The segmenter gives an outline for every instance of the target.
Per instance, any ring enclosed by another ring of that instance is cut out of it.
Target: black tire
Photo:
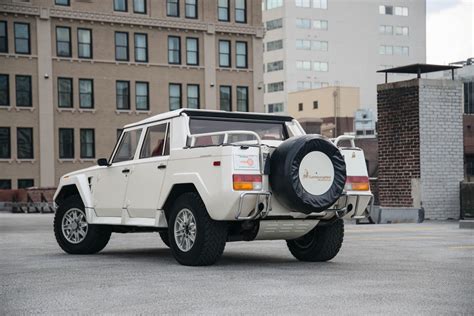
[[[160,237],[163,243],[169,248],[170,246],[168,231],[163,231],[165,232],[159,232]]]
[[[168,235],[170,243],[170,247],[173,255],[180,264],[190,266],[204,266],[214,264],[221,256],[225,247],[227,236],[227,224],[224,222],[215,221],[211,219],[201,198],[197,193],[189,192],[183,194],[176,199],[170,211]],[[191,211],[196,223],[196,233],[194,243],[188,251],[182,251],[177,244],[174,232],[175,223],[179,212],[185,209]]]
[[[286,140],[279,146],[275,150],[272,154],[270,160],[270,173],[269,178],[271,187],[275,198],[288,209],[308,214],[314,212],[320,212],[326,210],[338,200],[343,192],[346,180],[346,167],[344,158],[337,147],[332,142],[318,135],[306,135],[298,137],[293,137]],[[324,183],[327,188],[326,192],[309,192],[304,183],[314,182]],[[321,157],[327,162],[327,168],[320,159],[312,162],[305,161],[305,159],[321,153]],[[312,168],[307,169],[307,166],[312,166]]]
[[[344,236],[344,223],[342,219],[338,219],[333,223],[326,226],[317,226],[307,234],[297,239],[291,240],[287,240],[287,246],[294,257],[301,261],[320,262],[328,261],[334,258],[338,253],[342,245]]]
[[[69,241],[64,234],[62,228],[62,221],[67,212],[72,209],[77,209],[81,211],[85,218],[84,206],[80,197],[78,196],[73,196],[68,198],[63,202],[61,203],[56,211],[54,219],[54,232],[56,240],[59,245],[66,253],[73,254],[92,254],[101,251],[107,244],[111,235],[111,231],[107,226],[99,225],[94,225],[88,224],[87,232],[84,239],[78,243],[73,243]]]

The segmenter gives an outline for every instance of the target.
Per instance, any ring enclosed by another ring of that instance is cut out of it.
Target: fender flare
[[[79,193],[85,208],[93,208],[93,203],[92,196],[87,177],[84,175],[74,175],[76,176],[65,177],[61,178],[59,183],[58,188],[53,198],[54,201],[56,201],[64,187],[74,185]]]

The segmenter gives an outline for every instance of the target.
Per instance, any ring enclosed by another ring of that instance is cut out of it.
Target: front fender
[[[88,181],[86,175],[75,175],[73,176],[66,176],[61,178],[57,189],[53,198],[54,201],[59,195],[61,191],[65,186],[74,185],[77,189],[85,207],[88,208],[93,208],[92,196]]]

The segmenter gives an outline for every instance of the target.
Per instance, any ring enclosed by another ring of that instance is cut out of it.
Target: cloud
[[[458,0],[456,1],[436,0],[427,1],[427,63],[446,64],[456,61],[464,60],[470,57],[474,57],[474,26],[473,22],[474,14],[474,2],[471,0]]]

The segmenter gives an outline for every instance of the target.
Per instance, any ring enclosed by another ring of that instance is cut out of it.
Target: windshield
[[[230,119],[194,118],[190,118],[190,130],[191,134],[197,134],[228,131],[236,130],[247,131],[252,131],[258,134],[262,140],[284,140],[288,138],[288,134],[286,130],[285,122],[261,121],[257,120],[253,121]],[[241,135],[238,140],[244,140]],[[252,136],[245,137],[244,138],[252,139]],[[233,140],[237,142],[237,139]]]

